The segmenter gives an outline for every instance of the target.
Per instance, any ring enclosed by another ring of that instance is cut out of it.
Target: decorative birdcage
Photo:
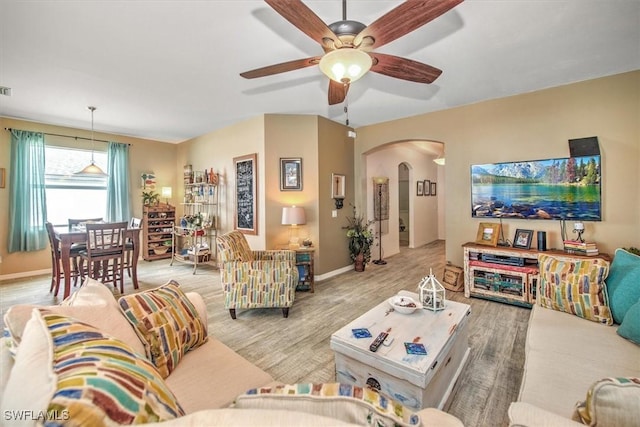
[[[445,306],[445,289],[441,283],[436,278],[433,274],[431,268],[429,276],[423,277],[418,286],[420,300],[423,305],[423,308],[435,311],[443,310]]]

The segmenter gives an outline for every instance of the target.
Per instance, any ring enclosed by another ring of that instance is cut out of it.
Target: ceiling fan
[[[324,51],[323,55],[276,64],[241,73],[242,77],[250,79],[272,75],[316,65],[330,78],[328,94],[329,105],[341,103],[345,100],[350,84],[370,70],[391,77],[421,83],[431,83],[438,78],[442,70],[413,60],[372,51],[409,33],[445,13],[464,0],[428,0],[422,1],[412,0],[406,1],[379,18],[368,26],[360,22],[346,19],[346,0],[342,1],[343,11],[343,20],[327,25],[310,9],[300,0],[265,0],[274,10],[303,32],[320,44]]]

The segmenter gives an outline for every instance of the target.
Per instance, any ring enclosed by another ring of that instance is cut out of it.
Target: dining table
[[[54,227],[55,238],[60,242],[60,254],[62,267],[64,274],[64,293],[63,298],[65,299],[70,295],[71,287],[71,261],[70,250],[73,243],[87,243],[87,233],[85,228],[80,226],[69,226],[65,225]],[[126,228],[124,239],[130,239],[133,247],[131,271],[131,277],[135,289],[138,289],[137,270],[137,264],[140,251],[140,228]]]

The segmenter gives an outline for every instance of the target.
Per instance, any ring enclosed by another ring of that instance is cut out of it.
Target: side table
[[[296,264],[299,274],[299,282],[297,288],[303,287],[308,288],[311,293],[314,293],[314,257],[315,249],[313,248],[299,247],[301,248],[295,249],[296,255]]]

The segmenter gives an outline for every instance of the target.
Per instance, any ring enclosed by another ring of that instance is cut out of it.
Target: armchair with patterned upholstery
[[[298,274],[295,251],[289,250],[251,250],[243,234],[238,231],[231,231],[216,238],[216,243],[220,264],[221,284],[223,289],[225,309],[229,309],[232,319],[236,319],[236,308],[282,308],[283,316],[288,317],[289,309],[294,301],[296,287],[298,283]]]

